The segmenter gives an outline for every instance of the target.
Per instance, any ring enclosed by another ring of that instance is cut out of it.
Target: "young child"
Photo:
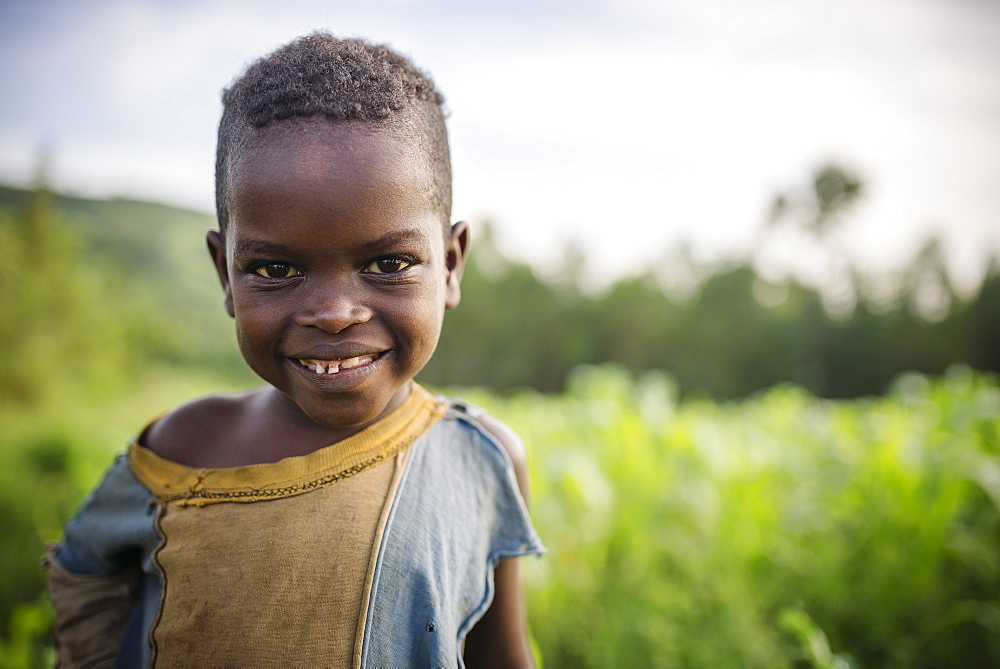
[[[245,361],[268,385],[249,392],[200,398],[153,421],[123,454],[81,508],[47,558],[59,656],[63,666],[267,667],[531,665],[516,557],[543,551],[526,511],[527,479],[524,450],[517,436],[499,422],[463,405],[433,395],[412,381],[436,348],[445,310],[457,306],[469,234],[466,223],[450,224],[451,176],[441,97],[430,80],[404,58],[384,47],[318,33],[300,38],[250,66],[223,96],[216,169],[219,230],[208,233],[208,244]]]

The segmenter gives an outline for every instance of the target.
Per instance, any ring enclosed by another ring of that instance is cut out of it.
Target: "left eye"
[[[399,272],[410,267],[412,263],[404,258],[392,257],[387,258],[382,258],[374,261],[367,266],[364,271],[369,273],[384,274]]]
[[[257,275],[267,278],[274,279],[281,279],[294,277],[300,274],[299,270],[289,264],[281,263],[268,263],[257,267],[254,271]]]

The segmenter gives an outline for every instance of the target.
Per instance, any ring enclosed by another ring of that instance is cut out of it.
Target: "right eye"
[[[268,263],[257,266],[254,270],[254,273],[260,276],[271,279],[286,279],[301,275],[301,272],[293,266],[285,263]]]

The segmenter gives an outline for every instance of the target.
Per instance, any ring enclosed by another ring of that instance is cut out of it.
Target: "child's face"
[[[456,306],[467,239],[466,225],[456,224],[446,240],[441,220],[431,201],[432,176],[423,153],[404,137],[355,122],[335,124],[317,120],[289,132],[272,132],[243,153],[232,174],[229,225],[224,243],[217,233],[210,233],[210,247],[226,292],[228,312],[234,316],[241,353],[255,372],[294,401],[316,423],[331,428],[365,425],[395,408],[405,398],[409,380],[427,363],[436,347],[445,309]]]

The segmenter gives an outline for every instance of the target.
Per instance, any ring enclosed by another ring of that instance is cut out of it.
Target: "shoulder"
[[[513,429],[498,419],[483,411],[477,411],[474,415],[474,419],[484,432],[500,445],[506,453],[512,464],[520,492],[526,504],[528,502],[530,489],[527,450],[523,441]]]
[[[239,422],[253,396],[255,391],[242,393],[215,394],[199,398],[178,407],[155,420],[139,435],[138,443],[166,459],[185,464],[198,464],[198,451],[207,443],[220,443],[231,431],[233,426]]]
[[[478,421],[485,431],[493,437],[504,449],[516,469],[527,469],[527,451],[522,439],[513,429],[498,419],[486,413],[478,417]]]

